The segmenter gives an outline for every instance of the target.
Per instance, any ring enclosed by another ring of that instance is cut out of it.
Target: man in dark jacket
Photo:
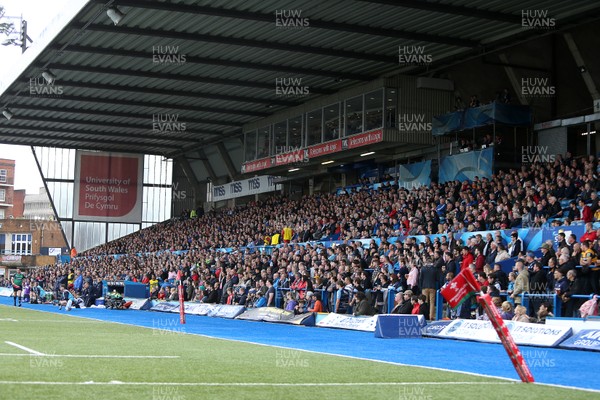
[[[360,291],[355,294],[355,297],[357,302],[354,309],[354,316],[370,316],[375,314],[373,309],[370,303],[366,298],[365,292]]]
[[[400,304],[396,306],[392,312],[394,314],[411,314],[411,313],[413,306],[411,302],[411,298],[413,294],[414,293],[410,290],[406,290],[403,294],[403,300]]]
[[[429,320],[435,320],[435,297],[438,284],[440,280],[440,271],[436,270],[429,260],[421,270],[419,277],[419,288],[421,288],[422,294],[426,296],[426,300],[425,303],[429,303]]]

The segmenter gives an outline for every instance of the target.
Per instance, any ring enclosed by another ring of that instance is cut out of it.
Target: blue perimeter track
[[[499,344],[495,344],[431,338],[413,339],[377,339],[372,332],[365,332],[270,323],[186,315],[185,333],[230,340],[351,357],[411,366],[418,366],[518,380],[518,376],[503,347]],[[600,380],[598,376],[600,365],[600,354],[596,352],[519,346],[537,383],[600,391]],[[175,327],[179,322],[179,314],[129,310],[111,310],[95,308],[75,309],[68,312],[51,305],[31,305],[24,303],[22,308],[150,328]],[[12,298],[0,297],[0,304],[13,307]],[[155,323],[160,316],[161,324]]]

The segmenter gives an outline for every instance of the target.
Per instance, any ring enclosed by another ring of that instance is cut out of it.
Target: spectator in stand
[[[469,265],[473,263],[474,259],[473,255],[469,252],[469,250],[466,246],[461,248],[461,256],[462,258],[460,270],[462,271],[469,267]]]
[[[501,316],[503,320],[512,320],[514,316],[513,307],[511,303],[507,301],[503,301],[501,305],[500,316]]]
[[[527,309],[523,306],[518,304],[515,308],[515,314],[512,320],[515,321],[520,322],[524,322],[528,323],[530,322],[530,318],[527,314]]]
[[[308,311],[311,312],[323,312],[323,306],[321,300],[318,299],[318,295],[315,293],[309,292],[310,296],[307,297],[310,299],[308,306]]]
[[[366,299],[365,292],[360,291],[355,294],[355,297],[357,300],[354,307],[353,306],[354,311],[353,316],[368,316],[376,314],[371,306],[370,302]]]
[[[593,214],[592,210],[585,202],[583,198],[580,198],[578,202],[579,202],[579,206],[581,209],[581,219],[587,224],[592,222],[593,220]]]
[[[529,275],[528,271],[524,266],[524,261],[520,259],[515,263],[515,267],[517,275],[512,293],[510,297],[516,305],[520,305],[522,303],[522,299],[521,294],[529,292]]]
[[[511,241],[508,248],[508,252],[510,257],[517,257],[524,249],[523,242],[521,238],[519,238],[518,233],[517,231],[513,231],[511,234]]]
[[[499,263],[510,258],[511,258],[504,244],[498,244],[498,250],[494,263]]]

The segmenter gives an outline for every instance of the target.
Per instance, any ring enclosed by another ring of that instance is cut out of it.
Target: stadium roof
[[[0,118],[0,143],[146,153],[172,157],[241,135],[242,125],[299,104],[300,100],[282,98],[275,93],[275,80],[279,78],[300,78],[312,89],[302,102],[384,76],[400,72],[417,75],[443,68],[489,51],[549,33],[538,29],[523,29],[522,10],[545,11],[559,22],[559,30],[600,17],[600,3],[596,0],[471,0],[420,1],[416,0],[270,0],[158,0],[80,0],[74,2],[48,25],[44,33],[24,54],[8,76],[1,77],[0,106],[12,112],[12,119]],[[420,67],[400,67],[398,63],[399,46],[424,46],[437,56],[427,71]],[[46,69],[56,77],[53,95],[44,94],[42,73]],[[153,124],[153,118],[176,118],[181,124],[165,131]],[[107,15],[107,9],[116,6],[125,15],[116,27]],[[304,26],[294,28],[279,26],[290,22]]]

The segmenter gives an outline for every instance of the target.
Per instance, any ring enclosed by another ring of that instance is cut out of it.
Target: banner
[[[154,303],[153,301],[153,305],[150,309],[150,311],[171,312],[178,312],[178,308],[179,308],[178,304],[174,302],[158,302]]]
[[[480,178],[491,178],[493,171],[493,158],[494,148],[486,148],[486,149],[448,156],[442,158],[439,169],[439,184],[457,180],[461,182],[468,180],[472,181],[476,176]]]
[[[480,285],[476,280],[471,270],[468,268],[463,270],[448,284],[439,291],[448,303],[450,307],[455,308],[471,296],[478,290]]]
[[[212,317],[216,317],[232,319],[243,313],[245,310],[245,306],[236,305],[232,305],[216,304],[211,308],[209,309],[208,316]]]
[[[532,118],[531,108],[529,106],[515,105],[495,102],[477,107],[471,107],[458,111],[439,116],[434,116],[432,122],[432,131],[433,135],[443,135],[451,132],[470,129],[499,123],[512,126],[526,126],[531,124]]]
[[[422,332],[423,336],[436,337],[438,337],[440,332],[449,325],[452,321],[450,320],[443,320],[439,321],[434,321],[427,324],[422,330]]]
[[[342,140],[342,150],[348,150],[373,144],[378,143],[383,141],[383,131],[380,129],[347,137]]]
[[[381,314],[376,316],[375,338],[422,338],[422,328],[426,325],[426,321],[423,315],[397,314]]]
[[[73,220],[131,223],[140,223],[142,214],[143,166],[143,155],[82,151],[76,151],[73,211]]]
[[[561,343],[559,347],[564,348],[582,350],[600,351],[600,329],[587,329],[579,332],[573,336]]]
[[[151,308],[151,304],[149,300],[148,299],[130,298],[125,297],[124,300],[126,302],[130,302],[132,303],[129,308],[129,309],[134,310],[147,310]]]
[[[398,167],[397,176],[399,187],[404,188],[409,190],[423,186],[430,186],[431,182],[431,160],[424,161],[410,164],[400,165]]]
[[[547,347],[555,347],[565,339],[571,335],[572,331],[570,327],[544,325],[542,324],[523,323],[514,321],[504,321],[516,344],[521,345],[529,345]],[[440,332],[438,337],[445,338],[495,343],[500,343],[500,340],[490,321],[474,320],[455,320]]]
[[[297,325],[314,325],[314,313],[307,313],[296,315],[292,312],[287,311],[274,307],[263,307],[259,308],[254,308],[248,309],[243,313],[235,318],[238,319],[256,321],[273,322]]]
[[[270,158],[264,158],[259,160],[249,161],[241,165],[241,173],[250,173],[261,170],[266,169],[271,167],[274,161]]]
[[[377,316],[365,317],[348,315],[331,313],[316,324],[318,327],[335,328],[364,331],[373,332],[375,331],[377,320]]]
[[[308,155],[309,159],[311,159],[322,156],[332,154],[338,152],[342,150],[342,142],[339,138],[338,140],[331,141],[311,146],[308,149]]]
[[[11,296],[13,292],[12,288],[2,287],[0,287],[0,296],[3,297],[9,297]]]
[[[270,176],[258,176],[253,178],[228,183],[223,185],[213,186],[212,195],[212,199],[210,198],[211,194],[207,194],[207,202],[214,202],[226,200],[234,198],[281,190],[281,185],[276,184],[275,181],[278,177]]]
[[[22,259],[21,260],[21,255],[1,255],[0,258],[0,262],[4,264],[20,264]]]

